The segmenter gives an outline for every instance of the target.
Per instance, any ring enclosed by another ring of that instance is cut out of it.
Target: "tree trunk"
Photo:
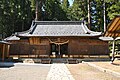
[[[104,33],[106,30],[106,11],[105,4],[105,0],[104,0],[103,4],[104,16]]]
[[[88,27],[90,30],[91,26],[91,21],[90,8],[90,0],[88,0]]]
[[[43,2],[44,1],[40,0],[40,7],[39,5],[40,9],[40,10],[39,14],[40,12],[39,17],[40,19],[38,20],[43,20],[42,13],[42,6]]]
[[[35,12],[36,16],[35,20],[38,21],[38,0],[36,0],[36,11]]]

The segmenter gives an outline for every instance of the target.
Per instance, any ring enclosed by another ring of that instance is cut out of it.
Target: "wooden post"
[[[58,53],[60,56],[60,44],[58,44],[59,48],[59,53]]]
[[[112,57],[111,61],[113,64],[113,62],[115,58],[114,59],[115,51],[115,39],[113,39],[113,42],[112,46],[113,44],[112,49]]]
[[[9,53],[10,45],[7,45],[7,57],[9,57]]]
[[[2,62],[4,62],[4,58],[5,50],[5,44],[3,44],[3,48],[2,55]]]

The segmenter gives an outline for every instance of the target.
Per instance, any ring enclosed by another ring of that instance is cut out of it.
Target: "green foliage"
[[[61,5],[63,10],[67,12],[68,9],[70,5],[68,0],[63,0]]]
[[[29,0],[31,1],[31,5],[32,11],[35,11],[35,6],[36,8],[35,4],[35,0]]]
[[[104,18],[103,11],[103,1],[99,0],[93,0],[91,3],[91,11],[92,21],[92,25],[91,25],[93,30],[99,31],[103,31],[103,28],[104,24],[103,26],[104,22],[103,23],[104,19],[103,16]]]
[[[107,9],[108,15],[111,20],[115,17],[113,16],[120,14],[120,0],[113,0],[115,1],[110,1],[107,3],[111,4]]]
[[[87,0],[74,0],[74,1],[73,5],[69,8],[69,16],[68,16],[70,20],[77,21],[82,20],[84,17],[86,20],[87,16]]]
[[[118,51],[120,51],[120,40],[116,40],[115,43],[115,52]],[[112,48],[113,46],[112,47],[113,43],[112,42],[114,41],[109,41],[109,49],[112,53]]]
[[[35,9],[36,0],[5,0],[0,0],[0,34],[7,36],[8,36],[15,32],[26,30],[30,27],[32,18],[33,19],[35,19]],[[73,5],[70,6],[69,1],[70,0],[37,0],[38,1],[39,1],[38,7],[39,11],[38,9],[39,20],[44,20],[62,21],[70,20],[71,21],[79,21],[84,19],[84,20],[88,21],[88,3],[87,1],[89,0],[74,0]],[[120,0],[94,0],[90,0],[90,5],[91,23],[91,29],[95,31],[103,31],[103,26],[104,22],[103,10],[103,5],[104,1],[105,1],[106,7],[106,21],[107,25],[109,23],[111,19],[113,19],[115,14],[120,14]]]
[[[48,20],[61,21],[68,20],[66,14],[64,10],[62,9],[61,4],[59,0],[46,0],[44,7],[45,12],[45,16],[44,20]]]
[[[4,36],[8,36],[15,32],[20,31],[22,31],[28,29],[29,25],[30,27],[31,19],[32,18],[31,15],[32,15],[31,12],[31,8],[30,6],[31,4],[29,0],[1,0],[0,3],[1,7],[0,5],[0,11],[1,9],[0,14],[0,25],[1,29],[0,32],[1,30],[0,34],[1,32]]]

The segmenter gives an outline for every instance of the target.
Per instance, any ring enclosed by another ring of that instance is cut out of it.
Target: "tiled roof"
[[[114,40],[114,38],[110,37],[100,37],[98,38],[104,41],[113,41]],[[119,37],[115,38],[115,39],[116,40],[120,40],[120,37]]]
[[[85,22],[75,21],[36,21],[38,22],[34,22],[29,30],[25,32],[20,32],[19,31],[18,36],[100,36],[101,34],[101,32],[96,32],[89,30],[85,24],[83,23]]]
[[[11,36],[4,39],[5,40],[9,41],[10,40],[20,40],[20,38],[15,36],[16,35],[11,35]]]
[[[70,36],[74,35],[85,34],[85,32],[82,28],[81,30],[81,25],[37,25],[37,27],[36,28],[32,34],[36,35],[45,36]]]
[[[107,29],[104,35],[104,36],[108,37],[112,37],[117,38],[115,37],[120,37],[120,15],[115,15],[114,19],[113,19],[107,27]]]
[[[2,41],[0,41],[1,44],[12,44],[10,42]]]

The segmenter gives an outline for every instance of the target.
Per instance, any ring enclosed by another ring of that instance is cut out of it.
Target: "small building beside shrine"
[[[29,30],[22,32],[17,32],[12,36],[5,39],[6,40],[12,43],[10,47],[10,55],[47,55],[49,56],[54,54],[55,55],[61,55],[59,56],[66,55],[109,55],[109,49],[108,42],[107,41],[103,41],[98,38],[103,34],[100,32],[96,32],[89,30],[84,22],[85,21],[33,21],[31,26]],[[14,40],[14,38],[16,39],[18,40]],[[13,38],[13,39],[10,38],[14,37]]]

